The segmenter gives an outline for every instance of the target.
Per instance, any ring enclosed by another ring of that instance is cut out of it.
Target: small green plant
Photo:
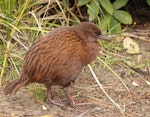
[[[50,31],[53,27],[59,27],[69,25],[77,24],[77,22],[80,22],[78,18],[71,8],[72,6],[69,5],[69,1],[64,0],[60,1],[46,1],[32,0],[34,1],[28,0],[24,0],[20,1],[14,0],[0,0],[0,88],[2,84],[2,81],[6,82],[7,81],[12,80],[18,77],[20,73],[23,60],[23,56],[26,51],[28,51],[28,49],[40,36],[45,34]]]
[[[19,61],[16,59],[21,59],[21,57],[16,53],[14,48],[16,48],[17,44],[20,40],[17,42],[15,39],[17,39],[16,34],[19,35],[22,33],[18,27],[20,23],[20,22],[23,17],[25,10],[26,9],[29,2],[28,0],[22,4],[19,4],[20,3],[15,0],[0,0],[0,9],[1,13],[0,17],[1,31],[0,29],[1,34],[0,37],[0,41],[1,51],[2,55],[0,59],[0,64],[1,68],[0,75],[0,85],[1,87],[2,79],[2,78],[5,72],[6,68],[8,68],[10,62],[15,69],[17,74],[18,73],[19,75],[18,69]],[[18,3],[18,5],[16,5],[17,3]],[[10,69],[12,69],[11,67]]]
[[[46,97],[46,88],[42,85],[35,83],[33,85],[32,83],[29,87],[29,88],[35,95],[35,97],[38,102],[42,102]]]
[[[150,0],[146,0],[147,3],[150,7]]]
[[[121,23],[127,25],[132,23],[132,19],[131,15],[127,12],[123,10],[118,10],[121,8],[125,6],[128,2],[128,0],[116,0],[112,3],[111,4],[110,0],[79,0],[78,2],[78,6],[81,6],[86,5],[87,7],[87,12],[89,15],[89,21],[93,21],[93,20],[97,21],[101,29],[106,32],[108,30],[109,33],[120,33],[121,31]]]

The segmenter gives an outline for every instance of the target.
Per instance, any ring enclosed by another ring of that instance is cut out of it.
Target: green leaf
[[[133,63],[131,61],[125,60],[124,59],[124,63],[128,66],[133,67]]]
[[[103,8],[111,15],[113,14],[114,10],[111,2],[109,1],[111,0],[99,0]]]
[[[150,0],[146,0],[149,6],[150,6]]]
[[[94,0],[93,0],[89,3],[91,4],[87,4],[88,9],[87,13],[88,11],[89,17],[89,21],[91,21],[97,18],[98,17],[99,9],[99,8],[96,1]]]
[[[115,10],[114,13],[114,17],[119,21],[124,24],[131,24],[132,23],[132,19],[131,15],[127,12],[122,10]]]
[[[120,22],[119,22],[114,18],[112,17],[110,24],[110,31],[112,34],[116,34],[121,33],[121,26]]]
[[[101,30],[106,32],[109,26],[111,19],[112,16],[108,14],[105,14],[105,16],[100,18],[99,21],[100,19],[100,26]]]
[[[78,0],[78,2],[77,6],[81,6],[85,5],[91,1],[89,0]]]
[[[139,64],[134,67],[137,69],[141,68],[145,66],[145,64]]]
[[[116,0],[113,4],[113,8],[115,9],[119,9],[124,6],[128,3],[128,0]]]

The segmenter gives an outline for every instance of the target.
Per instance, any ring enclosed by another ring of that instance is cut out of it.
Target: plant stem
[[[5,70],[8,57],[10,45],[10,41],[8,41],[7,44],[7,46],[4,57],[2,68],[0,75],[0,88],[2,84],[2,78]]]

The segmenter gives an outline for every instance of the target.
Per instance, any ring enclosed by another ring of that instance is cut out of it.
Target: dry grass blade
[[[45,11],[44,10],[44,14],[41,22],[42,25],[45,15],[46,17],[46,14],[50,6],[53,1],[51,1],[49,0],[48,3],[48,4]]]
[[[42,29],[41,24],[38,20],[34,12],[33,11],[29,13],[32,14],[36,21],[38,25],[39,29],[39,30],[42,34],[43,36],[44,34],[44,33]]]
[[[103,63],[115,76],[120,80],[127,90],[129,92],[130,92],[129,88],[127,86],[124,82],[112,69],[102,60],[98,57],[97,57],[99,61]]]
[[[11,60],[15,69],[17,74],[18,74],[18,77],[20,75],[19,71],[16,65],[15,64],[15,63],[12,57],[10,57]]]
[[[10,47],[10,41],[7,41],[6,51],[5,51],[3,63],[0,75],[0,88],[2,84],[2,77],[4,73],[7,59],[8,59],[8,54]]]
[[[132,58],[127,56],[123,56],[123,55],[112,52],[105,49],[101,47],[100,46],[100,50],[104,51],[104,53],[102,52],[100,52],[100,54],[106,56],[106,52],[107,53],[113,57],[116,57],[122,59],[127,59],[132,60]]]
[[[30,49],[26,46],[18,39],[14,36],[11,37],[16,41],[27,51]]]
[[[24,12],[28,5],[30,1],[28,0],[26,0],[26,1],[23,6],[23,9],[22,9],[20,14],[19,15],[16,19],[16,24],[15,24],[17,27],[19,22],[23,16]],[[9,35],[13,36],[13,34],[14,34],[16,29],[12,29],[11,34]]]
[[[61,3],[57,0],[56,1],[57,3],[62,12],[63,16],[66,21],[67,25],[69,25],[69,20],[68,20],[62,7],[60,4]]]
[[[102,85],[99,81],[96,75],[90,65],[88,63],[88,66],[95,80],[103,92],[114,105],[119,109],[123,116],[124,116],[124,110],[111,98],[104,89]]]
[[[2,19],[0,19],[0,23],[4,24],[3,25],[10,28],[11,27],[12,29],[16,30],[21,33],[21,32],[17,27],[10,23]],[[10,26],[10,27],[9,27],[9,26]]]
[[[129,33],[125,32],[127,33],[122,33],[122,36],[126,36],[135,38],[140,39],[147,42],[150,42],[150,40],[146,38],[143,36],[139,36]]]

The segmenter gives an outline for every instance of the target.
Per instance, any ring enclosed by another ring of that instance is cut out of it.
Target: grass
[[[41,36],[45,34],[49,31],[54,27],[60,27],[66,25],[75,24],[80,21],[74,13],[72,12],[68,2],[66,1],[59,2],[58,0],[54,1],[49,1],[48,3],[44,3],[44,1],[40,1],[36,0],[32,1],[28,0],[24,1],[9,0],[1,0],[0,3],[0,28],[1,26],[0,35],[0,55],[1,53],[0,62],[0,85],[1,87],[3,77],[7,74],[11,74],[12,70],[16,69],[15,70],[16,74],[20,75],[19,74],[20,69],[21,65],[20,62],[22,63],[23,59],[23,55],[34,42]],[[18,54],[18,53],[22,53],[23,54]],[[12,79],[14,78],[9,78]]]
[[[44,35],[48,32],[53,28],[69,25],[74,25],[78,23],[85,17],[84,20],[85,20],[87,16],[86,12],[84,17],[82,12],[81,11],[80,7],[76,6],[77,2],[73,5],[71,2],[65,1],[66,0],[60,1],[56,0],[56,1],[51,0],[47,2],[40,0],[34,0],[32,1],[28,0],[24,1],[10,0],[0,0],[0,28],[1,26],[0,33],[0,55],[1,53],[0,60],[0,88],[3,80],[5,82],[9,80],[12,80],[18,76],[19,76],[21,70],[21,66],[23,61],[23,56],[32,44],[39,38]],[[122,41],[122,37],[121,35],[115,36],[117,35],[111,37],[118,38],[108,43],[103,41],[99,41],[99,44],[101,48],[104,52],[100,54],[104,54],[99,59],[103,64],[105,68],[108,68],[121,80],[117,75],[109,66],[116,64],[122,65],[122,63],[125,65],[131,61],[134,61],[130,59],[132,58],[119,54],[124,51],[121,41]],[[124,83],[123,83],[125,87],[129,90]],[[130,70],[129,74],[133,72],[131,71]]]
[[[57,1],[50,0],[47,2],[36,0],[31,1],[29,0],[22,1],[10,0],[0,0],[0,38],[0,88],[3,83],[13,80],[18,77],[20,73],[24,55],[29,48],[35,41],[48,32],[53,28],[69,25],[74,25],[80,22],[83,17],[79,7],[75,8],[75,5],[72,6],[69,2],[64,0],[60,2],[61,1],[55,0]],[[125,72],[129,76],[133,75],[133,71],[127,67],[129,66],[133,66],[142,68],[146,66],[146,65],[150,66],[150,61],[148,60],[136,66],[132,58],[125,54],[121,54],[125,51],[122,45],[122,35],[114,35],[112,41],[108,43],[109,42],[99,41],[100,48],[104,52],[101,52],[101,56],[99,56],[97,60],[102,64],[104,68],[112,72],[122,83],[129,93],[130,90],[125,83],[120,77],[113,69],[113,65],[123,66],[129,69]],[[45,89],[40,85],[31,85],[30,89],[34,92],[37,100],[43,100],[45,96]],[[123,111],[116,103],[112,101],[121,111]]]
[[[80,21],[83,17],[83,15],[80,10],[82,10],[80,8],[76,6],[77,2],[74,5],[70,2],[64,0],[60,2],[61,1],[55,0],[57,1],[50,1],[46,2],[37,0],[32,1],[28,0],[24,1],[9,0],[0,0],[0,28],[1,26],[0,35],[0,55],[1,53],[0,62],[0,87],[2,83],[2,80],[6,81],[10,79],[16,78],[16,75],[7,75],[10,74],[17,74],[19,77],[19,72],[21,69],[22,62],[23,60],[23,56],[26,51],[28,51],[29,47],[39,38],[44,35],[48,32],[53,28],[58,27],[69,25],[74,25],[80,22]],[[121,42],[121,34],[117,37],[115,35],[115,38],[119,38],[118,40],[112,40],[114,41],[108,43],[103,41],[99,41],[99,44],[105,52],[106,52],[104,57],[103,55],[102,58],[108,65],[115,64],[119,61],[124,61],[125,64],[130,62],[130,60],[126,60],[129,58],[123,56],[119,54],[120,52],[124,51]],[[7,79],[2,77],[8,77]],[[121,57],[122,59],[119,58]]]

